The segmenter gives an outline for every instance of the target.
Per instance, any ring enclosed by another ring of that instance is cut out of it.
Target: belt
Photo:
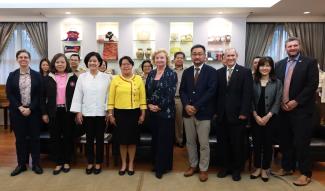
[[[175,96],[175,98],[180,98],[180,96]]]
[[[67,106],[64,104],[57,104],[57,108],[65,108]]]

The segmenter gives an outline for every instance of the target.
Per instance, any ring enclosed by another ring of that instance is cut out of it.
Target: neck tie
[[[227,84],[229,84],[233,70],[232,68],[229,68],[227,69],[228,73],[227,80]]]
[[[287,73],[285,77],[283,92],[282,102],[284,103],[288,103],[286,102],[290,101],[289,98],[289,92],[291,79],[294,67],[294,60],[290,60],[287,64],[288,64]]]
[[[194,80],[194,85],[196,85],[199,75],[200,68],[196,67],[195,69]]]

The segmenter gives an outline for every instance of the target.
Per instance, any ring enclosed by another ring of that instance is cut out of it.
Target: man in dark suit
[[[286,40],[285,47],[288,57],[278,62],[275,68],[276,74],[283,84],[283,93],[281,106],[281,110],[279,114],[279,122],[280,126],[279,130],[280,144],[280,148],[282,152],[282,167],[277,174],[282,176],[292,174],[295,167],[295,158],[297,161],[301,176],[293,183],[298,186],[303,186],[308,184],[311,180],[312,173],[311,168],[310,151],[309,146],[312,133],[312,117],[315,110],[315,92],[318,86],[319,74],[316,60],[312,58],[306,57],[300,54],[300,40],[294,36]]]
[[[27,170],[26,165],[29,157],[29,153],[31,153],[32,161],[32,170],[37,174],[42,174],[43,171],[39,164],[40,156],[40,130],[41,120],[40,103],[42,90],[41,74],[29,68],[30,58],[30,53],[24,49],[18,51],[16,54],[16,59],[20,66],[20,68],[10,73],[7,80],[6,87],[6,91],[7,97],[10,103],[9,109],[10,113],[10,122],[16,138],[16,149],[18,165],[11,174],[11,176],[15,176]]]
[[[200,45],[196,45],[191,48],[191,56],[194,65],[184,70],[179,91],[183,107],[183,112],[185,131],[187,140],[186,144],[188,152],[190,167],[184,174],[185,177],[189,177],[198,171],[198,166],[200,171],[199,180],[203,182],[207,180],[208,176],[207,172],[210,158],[209,137],[211,119],[214,114],[214,100],[216,88],[216,70],[212,67],[205,64],[206,58],[206,51],[204,46]],[[199,143],[200,157],[198,157],[197,144],[197,138]]]
[[[217,139],[220,145],[221,151],[218,152],[222,158],[223,164],[223,168],[219,171],[217,176],[220,178],[225,178],[228,174],[232,174],[232,180],[237,181],[241,180],[240,172],[243,166],[244,135],[245,129],[250,112],[253,82],[252,75],[250,70],[239,65],[236,62],[238,55],[234,48],[225,49],[225,66],[217,71],[217,88],[217,113],[216,111],[218,127]]]

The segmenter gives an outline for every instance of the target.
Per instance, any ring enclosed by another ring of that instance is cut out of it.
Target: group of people
[[[79,71],[76,62],[80,61],[78,54],[70,57],[70,62],[64,54],[56,54],[51,61],[43,59],[40,64],[40,74],[29,68],[30,54],[25,50],[18,51],[16,55],[20,68],[10,74],[6,85],[8,98],[10,102],[10,112],[11,124],[15,133],[18,165],[10,175],[15,176],[26,170],[27,157],[30,151],[32,158],[32,170],[39,174],[43,173],[39,163],[39,128],[42,122],[48,124],[51,146],[51,154],[56,164],[52,174],[57,175],[62,171],[66,173],[70,171],[71,155],[73,148],[73,129],[76,125],[84,127],[86,134],[86,152],[88,163],[85,174],[100,174],[103,157],[104,132],[107,124],[114,125],[114,136],[118,142],[122,164],[118,174],[122,176],[126,173],[131,176],[135,173],[134,162],[141,124],[148,123],[152,134],[153,168],[156,177],[160,179],[173,168],[173,144],[183,147],[184,127],[188,154],[189,166],[183,176],[189,177],[199,172],[199,180],[203,182],[207,180],[210,157],[209,137],[212,119],[216,122],[217,132],[217,139],[220,149],[217,156],[222,159],[222,167],[217,176],[222,179],[231,173],[233,181],[240,181],[244,162],[244,135],[249,123],[252,128],[255,170],[251,175],[251,180],[261,177],[263,181],[268,181],[272,154],[272,136],[275,124],[280,126],[280,146],[282,153],[282,167],[277,174],[283,176],[292,174],[296,167],[296,160],[301,174],[293,184],[300,186],[307,185],[311,180],[311,163],[309,153],[309,146],[311,135],[312,116],[315,102],[314,95],[318,85],[318,70],[316,60],[302,55],[300,40],[292,36],[286,41],[285,46],[288,57],[275,64],[271,57],[259,57],[254,60],[253,72],[237,63],[238,54],[234,47],[224,50],[224,67],[217,70],[206,63],[206,48],[202,45],[194,45],[191,49],[192,67],[184,68],[185,53],[181,52],[174,53],[175,68],[171,68],[169,54],[164,50],[157,50],[152,55],[151,60],[145,60],[141,65],[142,77],[133,73],[134,62],[128,55],[119,59],[121,74],[113,76],[104,72],[108,66],[97,52],[89,52],[84,59],[88,71]],[[27,149],[27,141],[31,141],[31,147]],[[96,144],[96,153],[94,149],[94,140]]]

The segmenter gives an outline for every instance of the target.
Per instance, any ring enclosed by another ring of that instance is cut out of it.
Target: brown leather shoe
[[[187,171],[184,172],[184,176],[186,177],[189,177],[198,172],[198,169],[193,167],[189,167]]]
[[[200,171],[199,178],[200,181],[203,182],[207,181],[208,179],[208,173],[205,171]]]

